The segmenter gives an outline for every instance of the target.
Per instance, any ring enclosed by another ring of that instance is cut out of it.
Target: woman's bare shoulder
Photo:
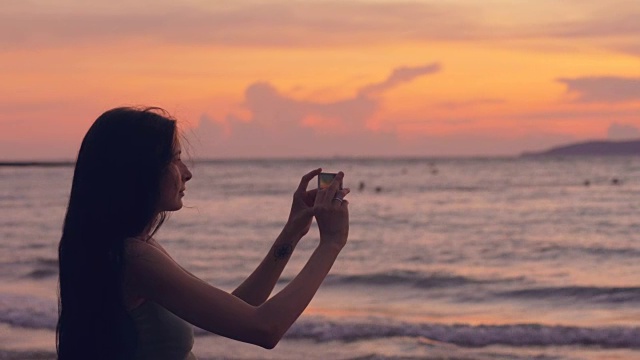
[[[157,260],[166,257],[166,254],[149,242],[138,238],[127,238],[124,242],[124,253],[125,257],[129,262],[133,261],[142,260]]]
[[[188,275],[169,256],[153,245],[145,241],[133,238],[125,240],[125,249],[124,254],[125,262],[125,266],[124,270],[127,288],[135,296],[154,300],[157,293],[152,293],[145,291],[151,284],[159,284],[170,278],[183,278]]]

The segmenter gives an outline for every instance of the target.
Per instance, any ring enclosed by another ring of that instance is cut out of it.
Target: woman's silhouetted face
[[[161,181],[161,192],[159,204],[159,211],[176,211],[183,207],[182,198],[186,189],[186,182],[190,180],[192,175],[186,165],[182,162],[181,155],[181,147],[179,141],[176,139],[174,146],[173,157],[165,172]]]

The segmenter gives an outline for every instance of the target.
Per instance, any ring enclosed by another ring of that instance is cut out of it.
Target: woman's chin
[[[180,210],[183,206],[182,201],[181,201],[171,210],[169,211],[176,211]]]

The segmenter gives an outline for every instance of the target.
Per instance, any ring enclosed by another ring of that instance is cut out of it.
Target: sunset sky
[[[163,107],[178,118],[197,158],[344,156],[474,156],[513,155],[579,140],[640,138],[640,1],[626,0],[489,0],[393,1],[387,0],[295,1],[41,0],[4,0],[0,12],[0,160],[73,160],[88,126],[105,110],[121,105],[150,105]]]

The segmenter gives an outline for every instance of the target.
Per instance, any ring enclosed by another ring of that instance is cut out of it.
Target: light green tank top
[[[193,327],[188,323],[158,304],[151,301],[145,301],[144,303],[129,312],[135,324],[138,336],[136,355],[135,360],[198,360],[191,351],[194,342],[193,333]]]

